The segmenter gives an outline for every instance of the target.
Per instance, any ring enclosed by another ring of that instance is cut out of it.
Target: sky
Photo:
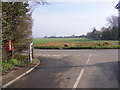
[[[74,34],[75,35],[79,36],[84,34],[84,35],[88,32],[92,31],[93,26],[94,27],[98,30],[99,30],[103,27],[106,27],[107,25],[107,18],[113,15],[118,16],[118,11],[114,8],[116,4],[117,4],[119,0],[48,0],[46,1],[50,4],[48,5],[37,5],[34,11],[33,12],[32,16],[33,20],[33,30],[32,28],[33,33],[33,37],[35,38],[47,36],[53,36],[51,35],[58,36],[70,36]]]

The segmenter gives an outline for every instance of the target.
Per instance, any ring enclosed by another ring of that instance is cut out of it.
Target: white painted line
[[[51,55],[54,56],[60,56],[58,55]]]
[[[49,54],[45,54],[45,56],[52,56]]]
[[[46,55],[49,56],[51,55]]]
[[[39,54],[39,56],[52,56],[49,54]]]
[[[41,56],[41,54],[34,54],[37,56]]]
[[[44,56],[48,56],[46,55],[41,55]]]
[[[90,60],[91,54],[90,54],[86,63],[87,65]]]
[[[83,74],[84,70],[85,69],[82,69],[74,85],[73,86],[72,90],[76,90],[77,87]]]
[[[77,87],[80,81],[84,71],[83,67],[74,85],[73,86],[72,90],[76,90]],[[90,60],[91,54],[90,54],[86,63],[87,65]]]
[[[74,51],[79,51],[77,52],[82,51],[84,52],[88,51],[90,50],[63,50],[65,49],[61,50],[56,50],[58,49],[54,50],[50,49],[52,50],[48,49],[44,50],[46,49],[42,50],[44,49],[39,49],[34,51],[40,51],[38,50],[43,51],[50,51],[48,52],[53,51],[59,51],[57,52],[64,51],[71,51],[69,52]]]
[[[69,56],[67,55],[62,55],[65,56]]]

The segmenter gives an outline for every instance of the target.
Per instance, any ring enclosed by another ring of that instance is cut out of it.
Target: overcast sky
[[[112,15],[117,15],[118,17],[118,11],[114,8],[116,4],[117,4],[119,0],[48,0],[46,1],[50,3],[50,5],[46,5],[42,6],[42,5],[37,6],[33,13],[32,17],[34,21],[33,22],[33,37],[41,37],[54,35],[55,36],[69,36],[74,34],[75,35],[80,35],[85,34],[88,32],[92,31],[92,28],[95,27],[96,27],[97,30],[100,30],[100,28],[107,25],[107,21],[106,19]]]

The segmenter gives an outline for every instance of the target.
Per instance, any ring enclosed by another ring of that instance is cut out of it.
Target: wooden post
[[[29,45],[28,52],[29,56],[29,60],[28,60],[31,64],[32,62],[32,47],[33,43],[30,43]]]

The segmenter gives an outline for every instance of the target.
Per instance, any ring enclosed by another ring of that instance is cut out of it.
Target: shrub
[[[60,46],[34,46],[34,48],[39,49],[60,49]]]
[[[23,60],[19,60],[19,62],[18,66],[25,66],[25,64]]]
[[[16,56],[15,54],[16,59],[19,60],[28,60],[28,55],[17,54]]]
[[[10,63],[14,65],[18,65],[18,60],[14,59],[10,59],[12,60],[9,60],[9,64]]]
[[[69,45],[68,44],[64,44],[64,47],[68,47]]]
[[[110,44],[108,42],[104,42],[103,45],[104,46],[108,46]]]
[[[18,65],[18,66],[22,67],[28,65],[30,63],[26,60],[19,60]]]
[[[14,67],[14,65],[10,63],[7,63],[3,62],[2,65],[3,69],[3,73],[13,69]]]

